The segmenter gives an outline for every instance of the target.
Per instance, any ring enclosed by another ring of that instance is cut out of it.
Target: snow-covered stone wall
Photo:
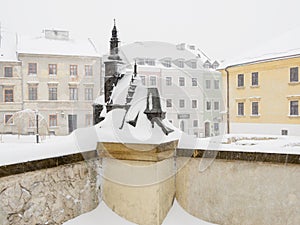
[[[97,182],[97,176],[98,160],[93,160],[83,161],[71,164],[61,165],[61,166],[8,176],[0,178],[0,225],[21,225],[44,224],[59,225],[68,220],[93,209],[98,205],[98,199],[100,191]]]

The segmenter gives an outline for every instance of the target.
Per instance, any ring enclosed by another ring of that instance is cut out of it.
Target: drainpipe
[[[228,67],[225,68],[226,74],[226,83],[227,81],[226,90],[226,97],[227,113],[226,111],[227,119],[227,132],[229,135],[230,131],[230,124],[229,109],[229,96],[230,98],[229,93],[229,71],[226,69],[230,68]]]

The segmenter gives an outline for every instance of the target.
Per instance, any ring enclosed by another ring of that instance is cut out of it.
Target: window
[[[77,65],[70,65],[70,76],[77,76],[78,74]]]
[[[205,84],[206,89],[210,89],[211,87],[211,81],[210,80],[206,80],[205,82],[206,86]]]
[[[78,100],[78,88],[71,87],[70,89],[69,87],[69,94],[70,100]]]
[[[57,125],[57,115],[49,115],[49,127],[56,127]]]
[[[258,86],[258,72],[253,72],[252,75],[252,86]]]
[[[4,115],[5,125],[12,125],[13,123],[13,117],[12,116],[14,115],[10,114],[6,114]]]
[[[183,77],[179,77],[179,86],[185,86],[185,78]]]
[[[218,80],[214,80],[214,89],[219,89],[220,87],[220,81]]]
[[[252,102],[252,115],[258,115],[258,102]]]
[[[220,101],[215,101],[214,104],[214,110],[219,110],[220,106],[218,105],[220,105],[219,102]]]
[[[296,101],[290,101],[290,115],[299,115],[299,105],[298,107],[299,103],[297,99]]]
[[[171,86],[172,84],[172,77],[166,77],[166,86]]]
[[[142,85],[144,85],[145,87],[146,83],[145,76],[140,76]]]
[[[28,63],[28,74],[31,75],[36,75],[37,73],[37,63]]]
[[[292,67],[294,68],[290,68],[290,82],[299,82],[298,71],[298,67]]]
[[[48,66],[49,70],[49,74],[50,76],[54,76],[57,75],[57,65],[55,64],[49,64]]]
[[[156,86],[156,76],[150,76],[150,86]]]
[[[29,85],[28,88],[28,99],[31,100],[37,100],[37,85]]]
[[[244,74],[238,74],[238,87],[244,87]]]
[[[85,65],[85,76],[92,76],[93,74],[93,69],[92,65]]]
[[[197,108],[197,100],[192,100],[192,108]]]
[[[214,130],[215,132],[219,132],[219,123],[214,123]]]
[[[93,100],[93,88],[85,88],[85,100]]]
[[[193,120],[193,127],[198,127],[198,120]]]
[[[192,78],[192,86],[197,86],[197,82],[198,84],[197,79],[197,78]]]
[[[164,60],[162,64],[166,67],[171,67],[171,60]]]
[[[195,69],[197,66],[195,61],[192,61],[191,64],[191,68]]]
[[[281,135],[288,135],[288,130],[281,130]]]
[[[172,99],[166,99],[166,107],[169,107],[167,108],[172,107]]]
[[[146,59],[146,64],[150,65],[151,66],[155,66],[155,60],[153,59]]]
[[[49,100],[57,100],[57,87],[50,87],[49,90]]]
[[[206,101],[206,110],[209,110],[207,111],[211,110],[211,102],[210,101]]]
[[[14,96],[13,89],[11,88],[9,89],[5,89],[4,92],[4,102],[13,102],[14,100]]]
[[[244,116],[244,103],[238,103],[238,115],[240,116]]]
[[[12,68],[13,67],[4,67],[4,77],[13,77]]]
[[[178,67],[183,68],[184,66],[184,61],[180,60],[178,62]]]
[[[93,119],[92,114],[86,114],[85,117],[85,126],[89,126],[93,125]]]
[[[145,64],[145,60],[143,59],[137,59],[137,65],[144,65]]]
[[[179,106],[180,108],[184,108],[185,106],[185,100],[184,99],[180,99],[179,102]]]

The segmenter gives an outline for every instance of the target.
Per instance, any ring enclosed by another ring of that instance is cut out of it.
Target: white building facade
[[[138,65],[138,73],[141,77],[143,84],[150,87],[153,86],[158,88],[164,101],[164,109],[166,110],[168,119],[177,127],[188,134],[203,137],[219,135],[222,131],[222,119],[220,115],[223,104],[221,85],[221,74],[214,69],[211,65],[216,65],[217,62],[211,63],[209,59],[199,50],[195,49],[195,47],[184,44],[176,45],[160,42],[135,42],[135,43],[120,47],[120,55],[124,62],[128,62],[129,68],[135,61]]]
[[[6,94],[3,90],[13,86],[13,98],[12,102],[0,102],[0,118],[5,118],[0,121],[3,127],[2,132],[20,132],[26,134],[36,132],[36,122],[24,117],[25,121],[22,130],[16,131],[17,124],[12,120],[7,125],[7,118],[12,116],[18,111],[27,109],[37,111],[46,126],[47,133],[59,135],[65,135],[77,128],[92,125],[92,104],[100,89],[101,59],[91,40],[76,40],[69,38],[69,31],[49,30],[45,30],[42,36],[34,38],[23,36],[18,37],[16,60],[13,66],[13,77],[9,78],[0,75],[0,79],[7,81],[7,85],[2,86],[2,94]],[[5,100],[4,96],[1,100]]]

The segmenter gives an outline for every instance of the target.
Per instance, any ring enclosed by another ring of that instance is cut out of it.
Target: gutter
[[[227,114],[226,112],[227,118],[227,133],[230,134],[230,124],[229,109],[229,96],[230,98],[229,93],[229,71],[227,69],[231,66],[229,66],[225,68],[226,74],[226,84],[227,82],[226,87],[226,100]]]

